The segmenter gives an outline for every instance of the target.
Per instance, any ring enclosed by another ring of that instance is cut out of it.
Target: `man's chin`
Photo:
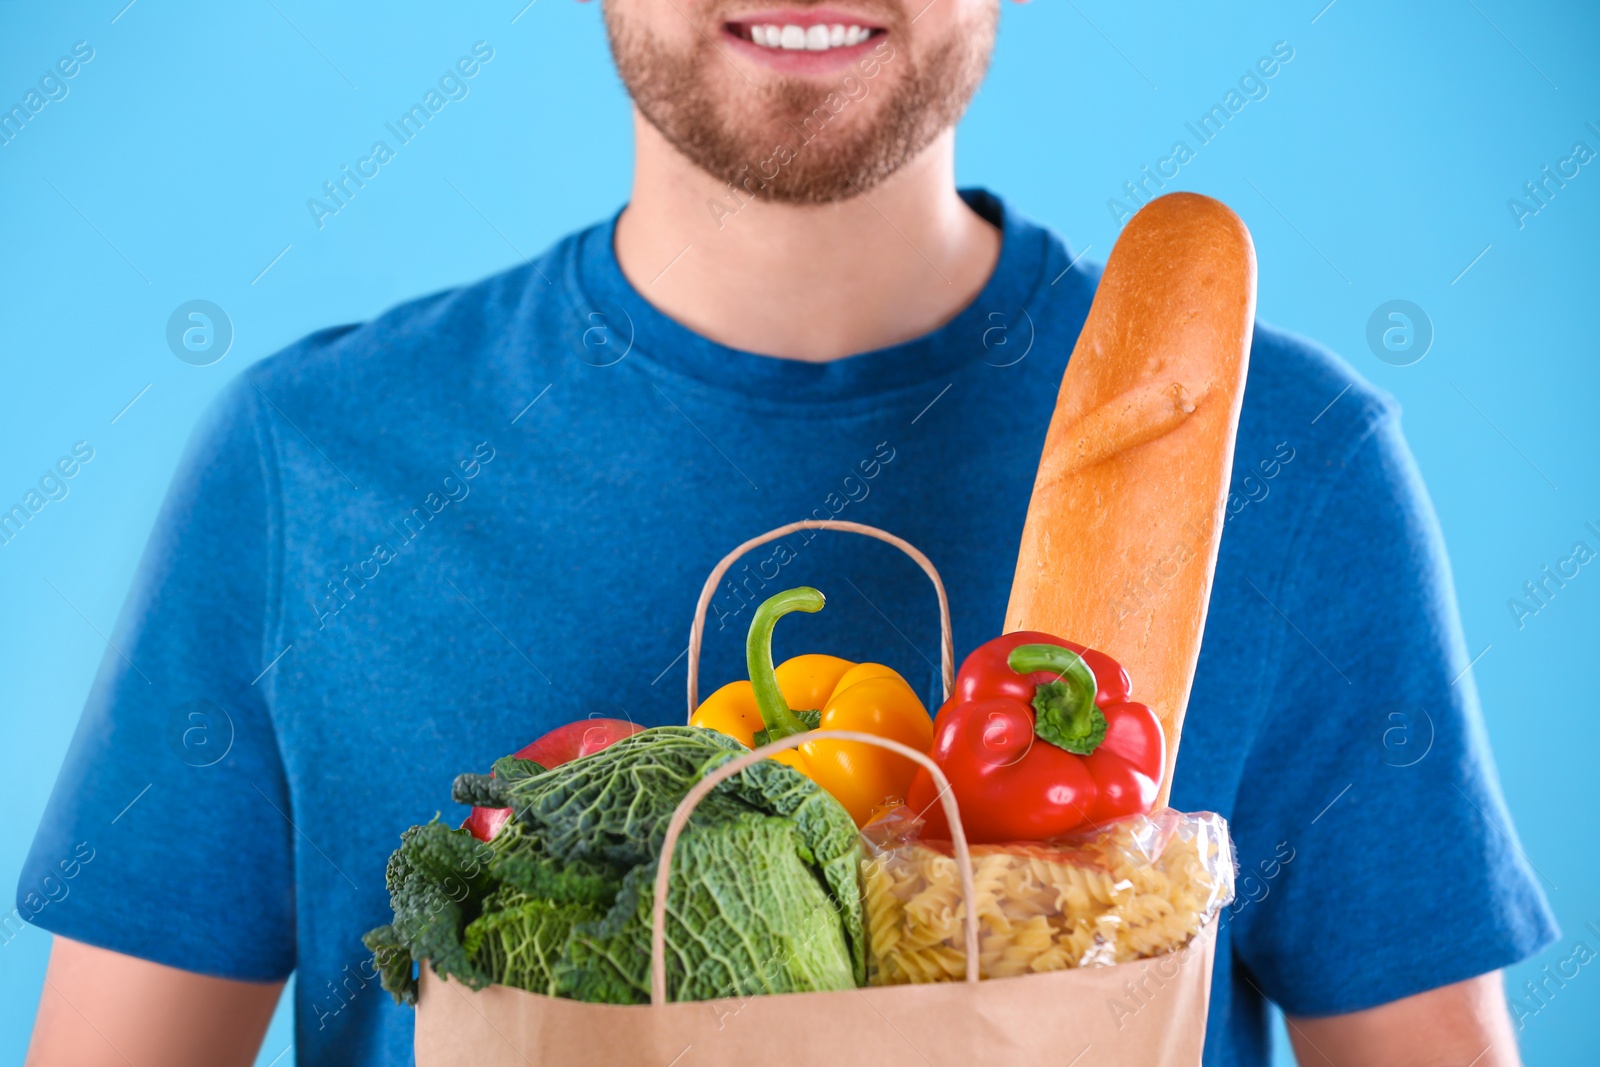
[[[732,186],[728,195],[777,203],[818,205],[840,201],[871,190],[903,162],[897,149],[904,141],[894,135],[895,119],[883,101],[869,98],[847,104],[838,111],[786,108],[775,121],[770,111],[756,119],[735,114],[717,116],[719,134],[713,146],[702,140],[688,146],[673,144],[689,159],[718,182]],[[671,131],[660,131],[672,142]]]
[[[888,50],[889,60],[869,54],[869,62],[851,64],[845,77],[773,73],[768,82],[751,87],[725,66],[714,70],[701,98],[711,105],[700,112],[701,122],[685,122],[691,113],[680,108],[645,117],[687,158],[742,197],[792,204],[828,204],[868,192],[924,146],[937,131],[922,129],[927,112],[910,69],[895,69],[896,57]]]
[[[734,186],[727,195],[794,204],[827,204],[865,193],[918,155],[960,117],[982,77],[993,41],[993,22],[928,46],[924,56],[896,46],[888,33],[853,46],[809,56],[759,56],[760,70],[740,56],[717,55],[723,43],[753,51],[760,46],[742,39],[677,52],[665,49],[646,33],[635,32],[613,8],[607,22],[618,69],[641,114],[681,155],[718,181]]]

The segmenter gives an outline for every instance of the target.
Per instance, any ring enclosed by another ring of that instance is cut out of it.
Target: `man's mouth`
[[[795,23],[729,23],[728,27],[734,34],[761,47],[797,51],[824,51],[844,47],[853,47],[882,32],[879,28],[858,24],[840,23],[803,25]]]
[[[841,59],[886,34],[884,27],[848,15],[841,11],[815,9],[804,11],[775,11],[755,14],[724,23],[724,34],[752,46],[753,50],[777,60],[782,53],[836,53]]]

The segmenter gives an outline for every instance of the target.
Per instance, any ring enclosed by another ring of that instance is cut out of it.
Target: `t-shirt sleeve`
[[[1314,1016],[1355,1011],[1486,973],[1529,957],[1558,934],[1536,874],[1517,840],[1494,774],[1437,521],[1395,417],[1386,415],[1333,474],[1323,501],[1308,516],[1280,581],[1259,575],[1258,605],[1278,629],[1279,671],[1266,718],[1245,766],[1234,830],[1240,862],[1239,897],[1230,916],[1237,956],[1264,993],[1291,1014]]]
[[[248,373],[224,393],[194,436],[167,496],[20,877],[17,907],[23,918],[62,936],[190,971],[245,980],[284,979],[294,967],[293,817],[269,709],[270,678],[263,673],[280,650],[268,646],[275,591],[276,504],[273,454]]]

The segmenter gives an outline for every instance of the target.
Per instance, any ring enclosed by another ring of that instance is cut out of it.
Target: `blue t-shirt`
[[[607,223],[565,239],[536,261],[469,287],[423,298],[366,324],[323,331],[245,370],[206,419],[172,488],[20,881],[22,913],[57,934],[193,971],[239,979],[281,979],[296,971],[296,1051],[301,1065],[410,1064],[413,1017],[376,986],[360,934],[389,919],[384,864],[402,830],[441,811],[456,820],[449,784],[560,724],[587,715],[682,723],[687,627],[700,585],[720,556],[747,538],[802,517],[842,517],[896,531],[931,556],[948,586],[958,658],[1000,630],[1033,478],[1061,376],[1095,291],[1099,270],[983,191],[964,194],[1004,235],[999,265],[977,299],[943,328],[904,344],[819,365],[735,351],[698,336],[650,306],[621,274]],[[1259,1065],[1267,1061],[1265,997],[1302,1016],[1357,1010],[1509,965],[1549,943],[1556,926],[1518,848],[1492,771],[1438,527],[1399,429],[1396,405],[1323,350],[1264,325],[1256,330],[1220,559],[1172,797],[1177,808],[1221,812],[1231,823],[1240,865],[1240,900],[1222,919],[1206,1063]],[[778,589],[811,584],[831,597],[826,611],[784,620],[777,655],[819,650],[895,666],[937,706],[937,610],[925,576],[889,546],[839,533],[806,533],[753,552],[718,590],[710,615],[700,692],[740,676],[751,603]],[[39,891],[70,864],[71,893],[54,900]]]

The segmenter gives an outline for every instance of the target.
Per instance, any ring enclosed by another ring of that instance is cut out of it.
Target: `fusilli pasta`
[[[1167,811],[1131,819],[1069,843],[974,846],[971,850],[979,930],[981,976],[995,978],[1122,962],[1180,950],[1233,896],[1233,857],[1224,820],[1213,814],[1190,815]],[[903,812],[865,830],[871,849],[863,869],[871,984],[881,985],[960,980],[965,975],[964,926],[966,913],[957,866],[947,847],[906,838],[906,830],[916,824]]]

